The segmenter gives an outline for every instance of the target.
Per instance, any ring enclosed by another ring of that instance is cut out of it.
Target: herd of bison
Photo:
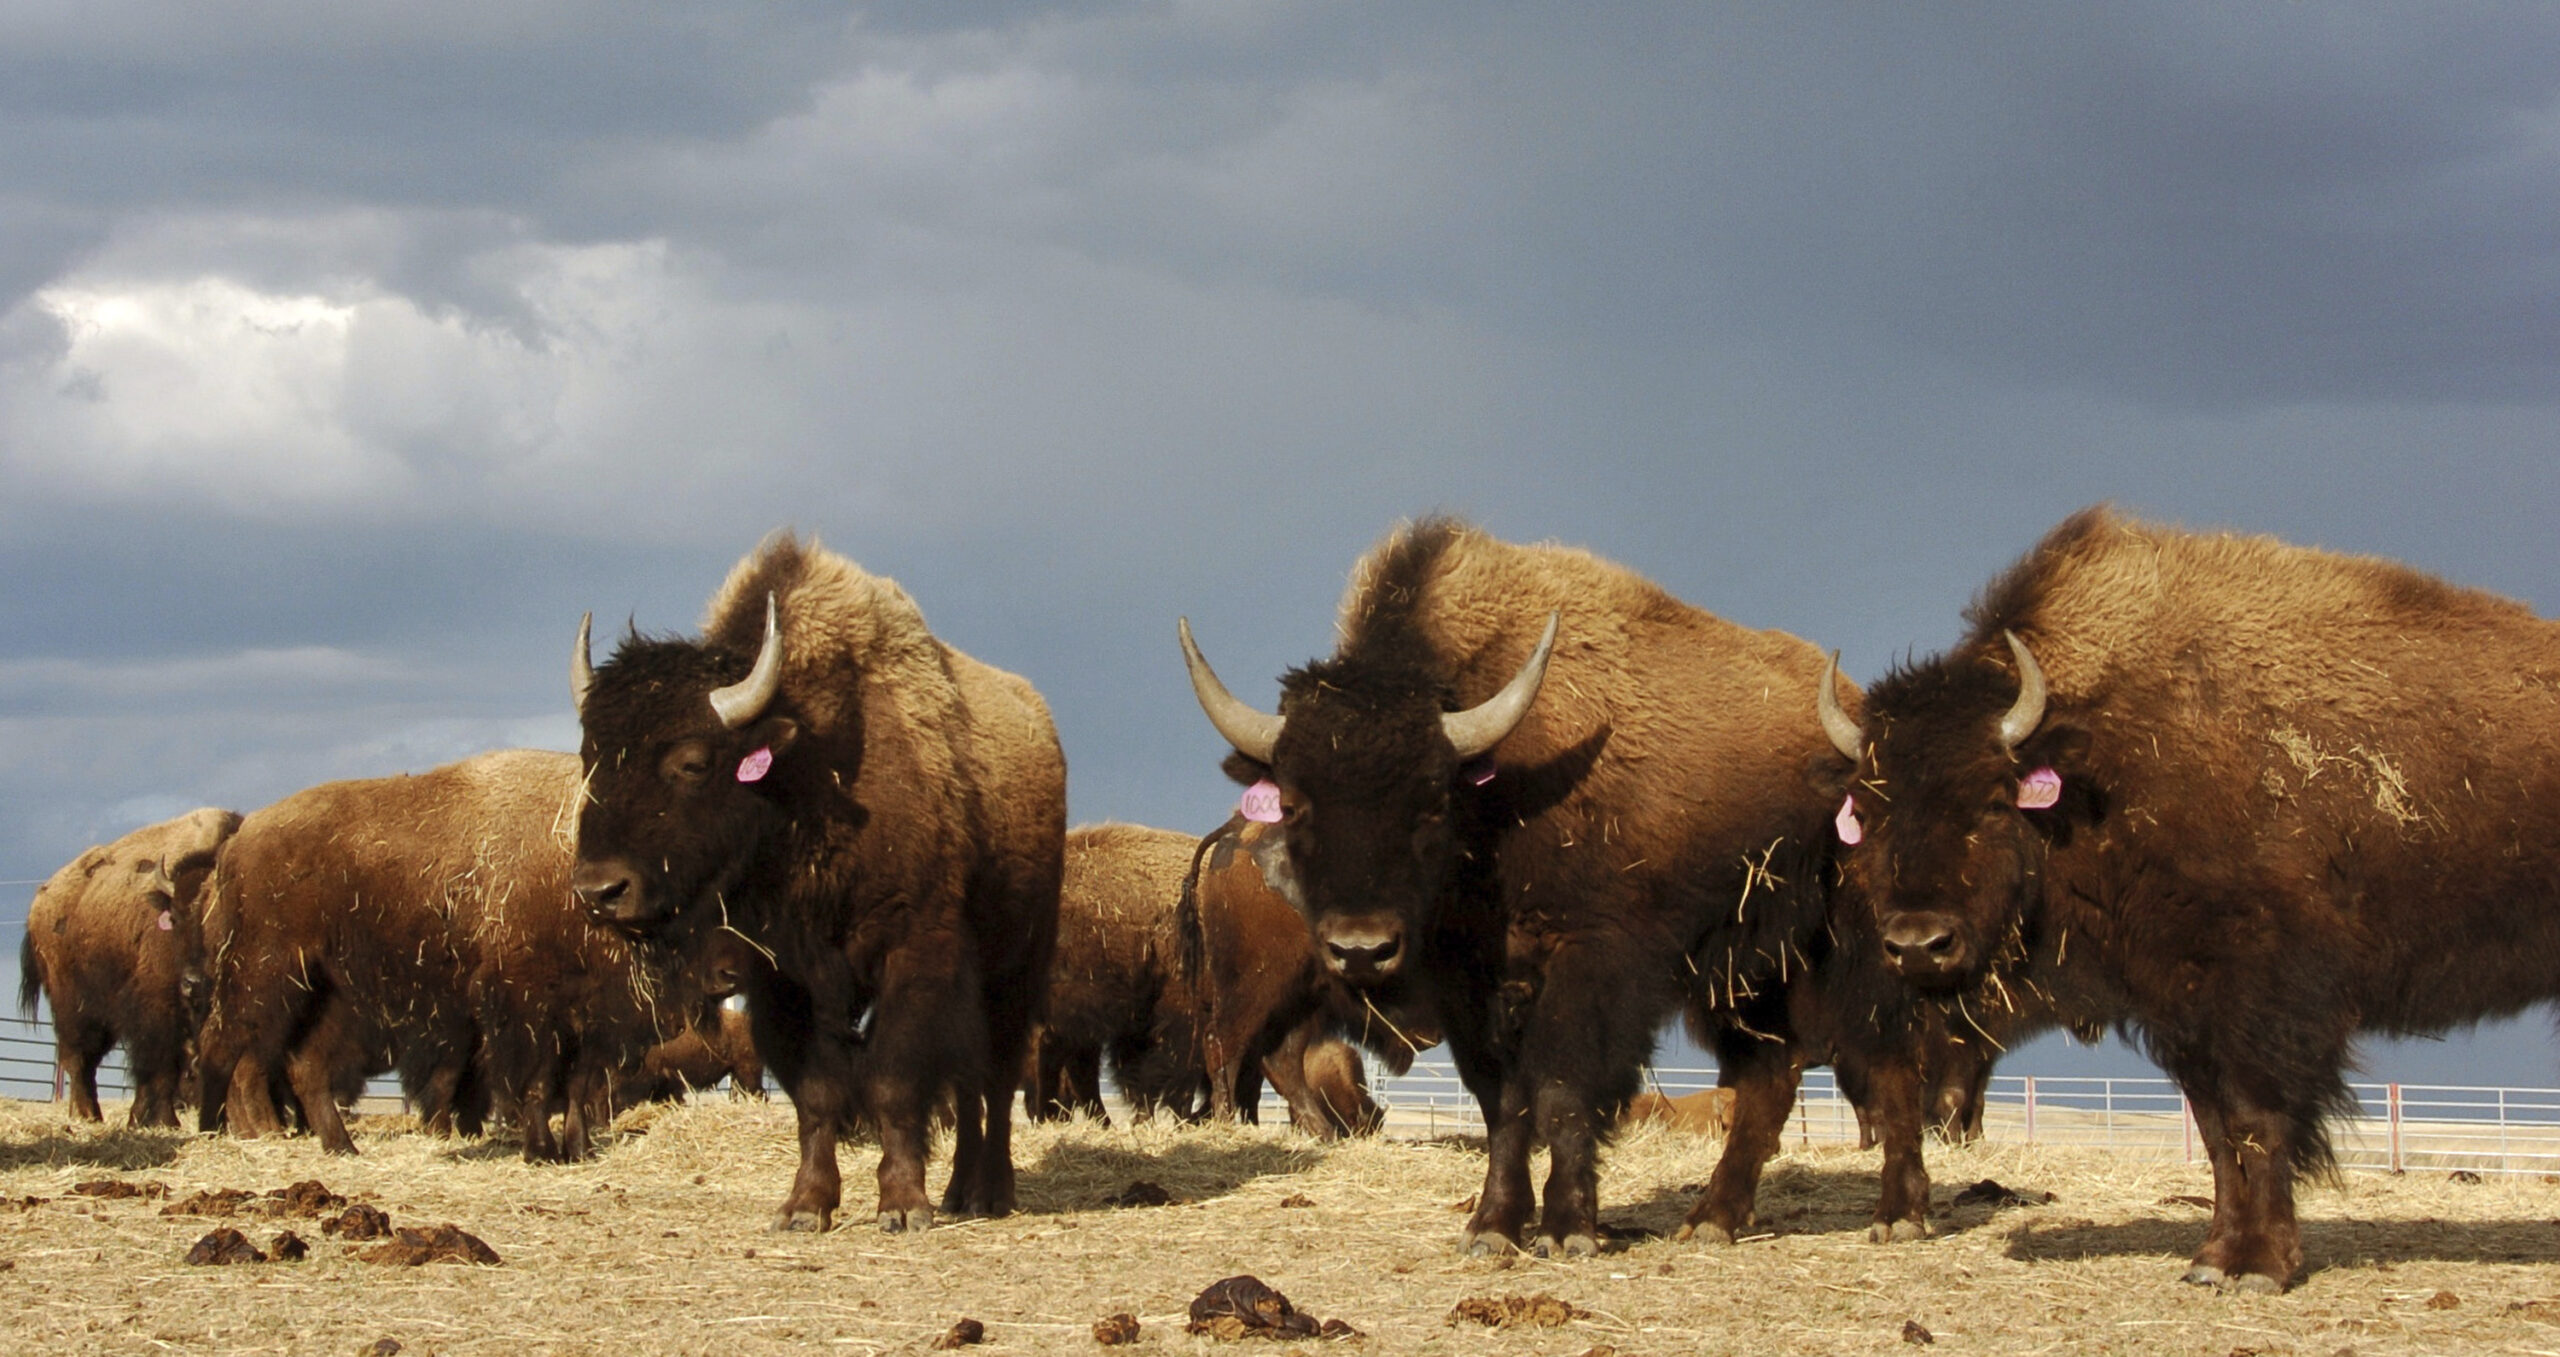
[[[582,1158],[617,1107],[770,1072],[793,1103],[800,1155],[776,1228],[829,1229],[843,1201],[836,1141],[858,1128],[879,1142],[877,1224],[895,1232],[1014,1208],[1013,1096],[1037,1119],[1100,1113],[1104,1065],[1135,1116],[1251,1118],[1266,1080],[1299,1128],[1324,1137],[1376,1129],[1362,1052],[1396,1070],[1441,1041],[1486,1118],[1486,1173],[1457,1246],[1576,1257],[1599,1249],[1599,1152],[1634,1100],[1657,1033],[1677,1014],[1717,1062],[1723,1151],[1681,1234],[1727,1243],[1744,1231],[1804,1069],[1830,1064],[1884,1161],[1870,1235],[1882,1243],[1930,1231],[1925,1132],[1970,1133],[1995,1051],[2047,1027],[2124,1033],[2179,1083],[2214,1171],[2211,1223],[2186,1279],[2254,1291],[2289,1287],[2303,1266],[2293,1184],[2330,1166],[2324,1119],[2348,1105],[2342,1070],[2358,1032],[2434,1032],[2560,996],[2560,632],[2522,606],[2381,560],[2139,522],[2096,507],[2065,520],[1976,598],[1958,644],[1858,689],[1810,641],[1730,624],[1583,550],[1509,544],[1448,518],[1402,525],[1353,566],[1332,653],[1282,675],[1276,712],[1234,696],[1182,623],[1180,653],[1242,799],[1206,838],[1121,824],[1066,828],[1064,757],[1035,688],[943,644],[898,585],[789,534],[767,539],[719,587],[697,640],[627,635],[600,664],[582,622],[571,659],[580,753],[498,751],[415,775],[320,785],[245,815],[206,808],[86,851],[41,888],[29,916],[22,1003],[49,1003],[74,1114],[97,1118],[96,1066],[121,1041],[135,1079],[134,1122],[258,1136],[295,1128],[352,1154],[343,1109],[372,1077],[393,1072],[426,1129],[449,1135],[515,1126],[530,1160]],[[953,1135],[948,1188],[929,1198],[925,1164],[939,1124]]]

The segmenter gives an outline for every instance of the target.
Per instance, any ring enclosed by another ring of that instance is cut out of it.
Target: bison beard
[[[573,666],[587,781],[573,889],[594,917],[639,935],[734,933],[767,958],[745,981],[755,1044],[796,1107],[802,1159],[777,1226],[826,1229],[841,1201],[836,1141],[859,1118],[878,1128],[882,1143],[878,1219],[885,1229],[925,1229],[934,1216],[924,1188],[930,1112],[948,1094],[957,1109],[956,1157],[943,1211],[1001,1215],[1014,1205],[1009,1105],[1046,983],[1055,930],[1064,825],[1064,763],[1045,707],[1028,684],[943,645],[897,585],[780,533],[739,564],[712,602],[701,642],[626,639],[606,665],[590,668],[583,628]]]
[[[1788,1037],[1803,1005],[1831,1005],[1860,1019],[1831,1025],[1869,1091],[1887,1161],[1873,1232],[1881,1239],[1926,1231],[1927,1177],[1919,1156],[1921,1091],[1907,1002],[1862,947],[1832,953],[1825,925],[1836,789],[1824,794],[1808,771],[1836,766],[1807,691],[1823,664],[1811,645],[1781,633],[1747,631],[1686,606],[1637,576],[1576,550],[1505,545],[1459,524],[1434,520],[1397,532],[1355,568],[1334,656],[1285,675],[1280,715],[1260,714],[1227,693],[1183,634],[1197,696],[1235,751],[1227,770],[1241,782],[1275,782],[1291,890],[1335,975],[1386,1000],[1433,1009],[1488,1124],[1488,1176],[1461,1243],[1476,1251],[1523,1244],[1533,1206],[1528,1159],[1537,1141],[1553,1153],[1535,1248],[1585,1254],[1598,1247],[1597,1155],[1665,1019],[1682,1008],[1738,1093],[1734,1133],[1689,1226],[1727,1240],[1750,1223],[1760,1168],[1776,1149],[1804,1055]]]
[[[2303,1264],[2292,1180],[2330,1162],[2323,1116],[2352,1106],[2341,1069],[2354,1032],[2434,1033],[2560,995],[2560,786],[2560,629],[2508,601],[2451,586],[2387,562],[2120,520],[2101,507],[2071,517],[1985,592],[1955,650],[1888,675],[1869,694],[1854,807],[1865,841],[1848,855],[1850,880],[1873,900],[1893,962],[1914,984],[1971,996],[2035,993],[2074,1023],[2128,1028],[2187,1095],[2216,1175],[2215,1215],[2188,1279],[2270,1291],[2290,1284]]]

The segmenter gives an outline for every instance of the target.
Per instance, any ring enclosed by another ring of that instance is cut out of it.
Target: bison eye
[[[700,783],[707,779],[711,765],[709,750],[700,743],[688,741],[671,749],[662,762],[662,772],[668,779],[689,783]]]

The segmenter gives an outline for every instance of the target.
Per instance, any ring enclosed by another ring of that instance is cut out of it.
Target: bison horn
[[[1817,695],[1817,712],[1822,726],[1833,745],[1854,764],[1862,758],[1863,734],[1860,726],[1846,715],[1837,699],[1838,661],[1839,652],[1835,650],[1832,654]]]
[[[2039,666],[2023,642],[2012,632],[2004,630],[2003,634],[2015,658],[2019,673],[2020,689],[2016,702],[2000,721],[1998,735],[2004,749],[2012,749],[2034,733],[2044,717],[2048,696],[2046,682]]]
[[[572,659],[570,678],[574,709],[582,714],[584,704],[594,676],[591,658],[591,630],[592,612],[582,615]]]
[[[735,730],[756,719],[769,706],[779,689],[784,646],[778,628],[776,603],[772,594],[768,593],[764,637],[760,651],[749,675],[738,683],[713,690],[709,696],[709,703],[726,728]]]
[[[1442,715],[1443,731],[1461,760],[1472,759],[1492,749],[1511,733],[1528,711],[1541,686],[1559,626],[1559,613],[1551,611],[1540,639],[1524,665],[1498,693],[1472,709]]]
[[[1195,696],[1214,728],[1239,752],[1258,763],[1270,764],[1285,718],[1259,711],[1232,695],[1215,674],[1193,641],[1186,617],[1178,620],[1178,631]]]

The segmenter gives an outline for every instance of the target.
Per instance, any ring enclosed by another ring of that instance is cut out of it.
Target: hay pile
[[[1184,1333],[1189,1304],[1210,1283],[1247,1273],[1366,1337],[1322,1346],[1339,1351],[1472,1354],[1907,1352],[1925,1331],[1937,1351],[2334,1352],[2560,1350],[2560,1187],[2534,1178],[2455,1184],[2442,1175],[2364,1176],[2304,1192],[2311,1279],[2285,1298],[2227,1297],[2176,1282],[2207,1213],[2177,1198],[2210,1194],[2204,1167],[2110,1159],[2103,1151],[2025,1148],[1934,1149],[1940,1237],[1914,1246],[1865,1243],[1874,1156],[1836,1148],[1795,1149],[1772,1166],[1761,1201],[1765,1234],[1728,1249],[1672,1241],[1716,1145],[1659,1129],[1632,1132],[1604,1168],[1604,1220],[1616,1239],[1598,1260],[1460,1259],[1450,1249],[1483,1168],[1475,1146],[1365,1141],[1325,1147],[1278,1128],[1024,1127],[1017,1131],[1023,1213],[892,1239],[865,1227],[874,1157],[856,1146],[845,1155],[851,1226],[818,1238],[765,1232],[795,1166],[788,1106],[715,1102],[632,1113],[599,1161],[568,1167],[524,1166],[512,1141],[440,1143],[389,1117],[358,1122],[359,1159],[330,1160],[308,1139],[251,1142],[71,1126],[52,1105],[0,1102],[0,1322],[13,1352],[367,1352],[425,1353],[923,1351],[967,1317],[983,1323],[985,1352],[1098,1352],[1116,1314],[1136,1318],[1135,1351],[1264,1351]],[[163,1216],[165,1204],[230,1188],[263,1194],[310,1180],[407,1228],[453,1224],[493,1248],[500,1265],[370,1263],[302,1216]],[[307,1261],[189,1267],[187,1249],[215,1225],[240,1229],[260,1249],[287,1227],[311,1242]],[[1451,1322],[1519,1297],[1559,1322]],[[2049,1204],[1947,1203],[1983,1178]],[[74,1193],[101,1177],[166,1185],[167,1195]]]

